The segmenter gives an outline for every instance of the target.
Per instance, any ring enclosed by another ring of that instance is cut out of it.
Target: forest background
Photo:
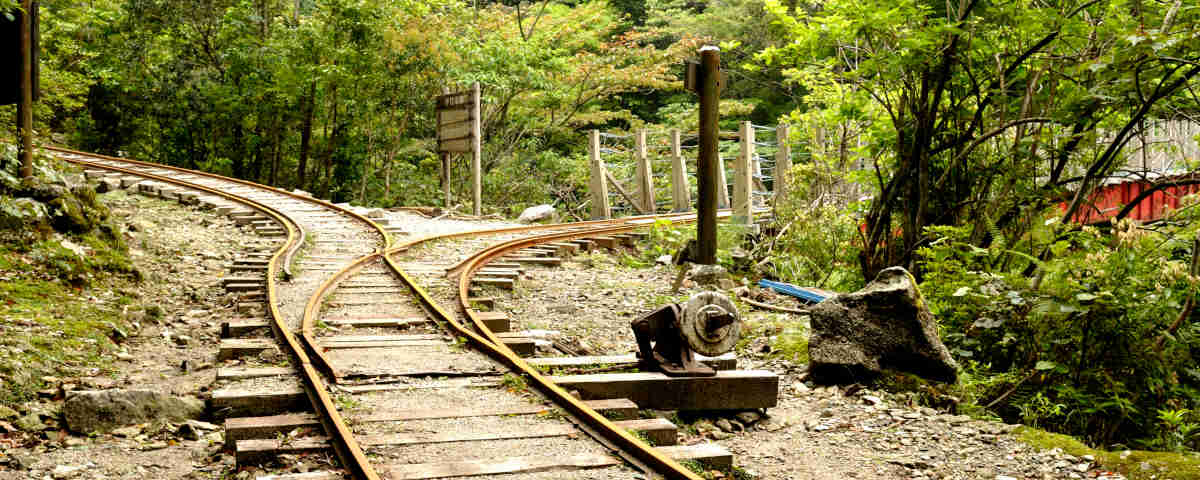
[[[627,132],[638,129],[695,131],[697,100],[682,89],[682,65],[703,44],[720,44],[729,79],[721,105],[723,130],[735,130],[738,121],[793,124],[792,199],[776,208],[781,234],[754,247],[755,274],[844,292],[860,287],[882,268],[900,264],[914,272],[964,373],[958,386],[920,386],[926,401],[1082,436],[1092,444],[1194,451],[1200,439],[1200,369],[1195,368],[1200,336],[1195,305],[1200,288],[1195,198],[1153,225],[1129,221],[1127,208],[1108,221],[1084,227],[1072,222],[1113,174],[1146,180],[1153,191],[1200,182],[1196,159],[1180,158],[1168,176],[1130,168],[1131,142],[1163,120],[1194,122],[1200,110],[1200,8],[1182,0],[724,0],[494,1],[430,0],[45,0],[41,3],[41,97],[35,116],[40,137],[76,148],[199,169],[371,206],[439,205],[433,98],[446,86],[483,85],[484,197],[487,210],[512,215],[527,206],[552,202],[569,215],[583,216],[588,184],[586,129]],[[466,192],[466,162],[459,160],[453,178],[457,199]],[[13,118],[12,107],[0,107],[0,118]]]

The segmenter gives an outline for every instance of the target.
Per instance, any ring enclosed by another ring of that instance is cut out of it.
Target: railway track
[[[510,319],[492,309],[495,300],[478,294],[490,288],[510,288],[525,268],[548,268],[579,249],[610,248],[634,241],[630,232],[660,220],[690,222],[693,215],[668,215],[547,226],[500,228],[455,232],[395,243],[384,223],[340,206],[276,189],[208,174],[54,148],[59,157],[84,166],[90,177],[187,203],[198,203],[251,225],[262,235],[279,239],[270,249],[247,252],[232,265],[226,288],[241,293],[239,308],[247,317],[223,324],[220,358],[244,358],[242,367],[220,369],[211,405],[225,420],[227,441],[236,452],[238,465],[269,464],[296,454],[336,452],[338,469],[261,477],[278,479],[359,478],[438,478],[503,475],[507,478],[699,478],[680,461],[728,467],[732,455],[715,445],[675,446],[675,426],[660,418],[640,419],[632,395],[607,395],[541,373],[539,359],[526,359],[537,342],[532,332],[510,332]],[[753,388],[777,388],[777,379],[763,377],[750,382]],[[738,374],[714,381],[741,386]]]

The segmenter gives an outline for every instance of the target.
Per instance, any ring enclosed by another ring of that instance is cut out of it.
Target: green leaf
[[[1085,302],[1094,300],[1098,297],[1092,294],[1086,293],[1081,293],[1076,295],[1076,299],[1082,302]]]
[[[1059,366],[1056,362],[1042,360],[1037,362],[1035,366],[1036,370],[1040,371],[1053,370]]]

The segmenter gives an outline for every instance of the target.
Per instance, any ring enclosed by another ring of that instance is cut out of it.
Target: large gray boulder
[[[530,223],[550,219],[555,215],[556,210],[552,205],[546,204],[526,208],[518,218],[518,222],[523,223]]]
[[[899,267],[892,267],[879,273],[875,280],[858,292],[838,295],[819,303],[811,309],[812,334],[809,340],[810,375],[817,383],[851,383],[876,377],[885,368],[908,372],[932,380],[953,383],[957,381],[957,365],[939,338],[936,322],[924,301],[910,273]]]
[[[77,391],[70,393],[61,409],[69,430],[80,433],[98,432],[103,433],[122,426],[156,420],[179,421],[198,418],[205,412],[205,401],[189,397],[178,397],[151,390],[114,390]]]

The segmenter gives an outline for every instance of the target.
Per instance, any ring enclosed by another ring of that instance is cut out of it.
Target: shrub
[[[1079,435],[1097,444],[1136,441],[1152,446],[1163,441],[1157,433],[1160,409],[1196,409],[1199,400],[1200,372],[1194,365],[1193,352],[1200,348],[1200,330],[1194,313],[1175,330],[1171,326],[1189,300],[1200,294],[1200,280],[1187,272],[1197,223],[1188,219],[1177,226],[1169,221],[1155,230],[1124,220],[1106,234],[1095,228],[1054,225],[1052,221],[1011,245],[996,232],[989,248],[970,245],[966,228],[936,227],[927,231],[934,240],[919,252],[925,274],[921,287],[940,323],[944,341],[958,359],[982,377],[1004,376],[1004,382],[979,381],[987,389],[977,393],[978,400],[1003,418]]]

